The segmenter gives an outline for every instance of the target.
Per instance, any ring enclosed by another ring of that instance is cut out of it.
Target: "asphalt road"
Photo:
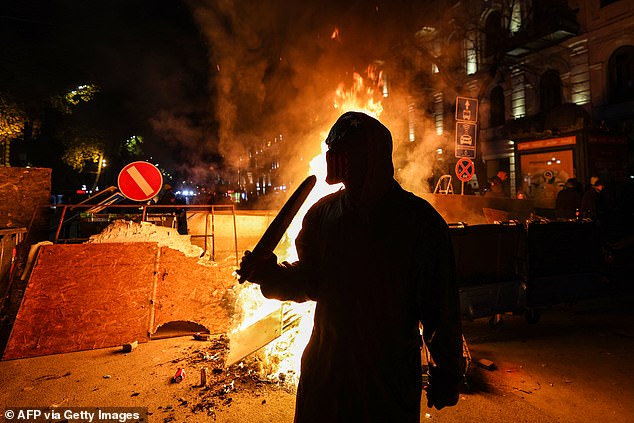
[[[634,295],[614,295],[596,300],[560,305],[542,311],[541,322],[529,325],[522,316],[504,316],[499,326],[491,329],[486,318],[464,324],[464,330],[473,360],[472,369],[457,406],[439,411],[426,409],[424,401],[420,421],[474,422],[634,422]],[[141,345],[132,353],[122,354],[119,348],[104,349],[0,362],[0,415],[12,407],[23,407],[135,406],[149,407],[149,422],[185,421],[248,422],[292,422],[295,395],[272,384],[237,384],[226,395],[203,400],[208,393],[200,389],[198,376],[200,360],[195,364],[190,358],[200,356],[201,343],[188,337],[152,341]],[[181,384],[168,383],[175,367],[187,366],[188,375]],[[488,370],[477,366],[479,359],[494,361],[496,369]],[[201,404],[209,407],[202,411],[193,412]]]
[[[473,359],[472,371],[458,406],[442,411],[427,411],[435,421],[469,421],[492,422],[512,421],[537,422],[634,422],[634,337],[634,298],[629,295],[613,295],[608,297],[571,304],[558,305],[542,311],[542,317],[538,324],[529,324],[520,316],[505,316],[498,327],[491,328],[486,319],[464,323],[464,331]],[[497,369],[490,371],[476,365],[480,359],[493,360]]]

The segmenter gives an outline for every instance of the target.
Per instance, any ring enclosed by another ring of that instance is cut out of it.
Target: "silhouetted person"
[[[166,213],[175,214],[177,230],[178,233],[182,235],[187,235],[188,233],[186,210],[183,208],[169,207],[171,208],[165,208],[159,209],[161,212]],[[184,200],[177,198],[173,190],[173,187],[169,184],[165,184],[163,188],[164,192],[159,199],[158,204],[173,205],[182,205],[187,203]]]
[[[511,194],[509,176],[507,171],[503,170],[499,170],[496,174],[496,177],[499,179],[500,183],[500,189],[503,197],[510,198]]]
[[[426,405],[440,409],[457,403],[462,370],[462,336],[452,248],[447,224],[428,202],[403,189],[393,178],[392,139],[389,130],[377,120],[363,113],[347,112],[336,121],[327,138],[327,183],[343,182],[346,188],[320,199],[307,213],[296,242],[299,259],[296,263],[277,263],[277,258],[271,253],[262,258],[245,251],[239,275],[260,285],[265,297],[300,302],[312,300],[317,302],[311,338],[303,354],[296,404],[295,422],[419,422],[422,390],[420,322],[423,326],[423,338],[435,363],[431,370]]]
[[[504,197],[504,193],[501,179],[497,175],[489,178],[489,184],[488,189],[485,193],[485,197]]]
[[[580,190],[579,184],[576,178],[568,178],[564,187],[558,194],[556,199],[555,208],[556,217],[560,219],[573,219],[577,217],[577,212],[580,212],[581,208],[581,202],[582,196]]]
[[[593,176],[591,179],[591,186],[583,195],[581,203],[581,210],[583,217],[596,221],[600,219],[602,214],[601,205],[601,197],[604,186],[603,182],[599,177]]]
[[[172,205],[176,204],[176,197],[174,193],[173,188],[170,184],[164,184],[163,188],[163,192],[159,198],[157,204]],[[158,210],[165,213],[173,213],[175,209],[171,208],[162,208]]]

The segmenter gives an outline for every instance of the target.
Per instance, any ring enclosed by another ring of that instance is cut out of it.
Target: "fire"
[[[309,340],[313,328],[314,302],[299,303],[268,300],[262,296],[257,285],[250,284],[239,294],[244,315],[239,329],[247,327],[277,309],[281,307],[284,327],[281,336],[263,348],[262,352],[267,362],[265,366],[268,377],[272,379],[279,378],[289,386],[296,386],[299,380],[301,355]],[[330,185],[326,184],[326,144],[322,142],[321,154],[310,160],[308,175],[316,175],[317,183],[290,226],[285,237],[280,244],[286,247],[281,252],[277,251],[279,260],[291,262],[297,260],[297,253],[295,249],[294,241],[300,231],[303,218],[309,208],[321,198],[342,188],[342,184]],[[353,86],[349,91],[342,82],[336,90],[335,109],[343,113],[347,111],[361,111],[378,118],[383,109],[380,100],[374,100],[376,89],[382,82],[381,73],[376,71],[374,67],[368,67],[369,80],[374,84],[366,84],[359,74],[355,72]],[[327,137],[328,128],[319,133],[321,141]]]
[[[344,82],[340,83],[337,89],[334,104],[334,108],[341,111],[341,113],[348,111],[361,111],[378,118],[381,114],[383,110],[381,100],[376,100],[375,97],[380,94],[384,84],[382,71],[378,71],[375,66],[370,65],[366,70],[367,78],[365,79],[357,72],[353,72],[353,84],[351,89],[347,90]]]

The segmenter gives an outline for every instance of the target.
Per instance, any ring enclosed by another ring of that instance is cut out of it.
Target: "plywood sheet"
[[[196,257],[187,257],[179,251],[165,247],[161,247],[158,273],[152,334],[162,325],[174,321],[190,321],[203,325],[212,333],[223,333],[228,330],[234,309],[234,303],[231,298],[232,288],[237,280],[231,275],[233,268],[213,263],[206,265],[200,264]]]
[[[29,282],[3,357],[9,359],[116,346],[133,341],[146,342],[149,338],[148,331],[151,315],[150,303],[155,275],[158,247],[156,243],[122,243],[114,244],[49,245],[42,247]]]

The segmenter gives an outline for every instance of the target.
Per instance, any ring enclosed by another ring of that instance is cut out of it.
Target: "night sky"
[[[97,125],[115,142],[133,135],[144,136],[144,153],[185,174],[202,175],[222,164],[232,164],[248,147],[283,132],[296,141],[315,126],[331,120],[333,115],[323,112],[331,106],[332,94],[338,83],[350,78],[353,71],[362,71],[374,60],[391,56],[388,49],[416,27],[416,13],[408,1],[380,2],[352,1],[295,2],[276,0],[271,2],[195,0],[112,0],[101,2],[80,0],[20,1],[3,1],[0,7],[0,42],[4,57],[0,64],[0,91],[32,108],[49,95],[62,93],[82,84],[97,84],[102,90],[81,115]],[[42,136],[40,152],[59,147]],[[339,28],[339,38],[330,38],[334,28]]]

